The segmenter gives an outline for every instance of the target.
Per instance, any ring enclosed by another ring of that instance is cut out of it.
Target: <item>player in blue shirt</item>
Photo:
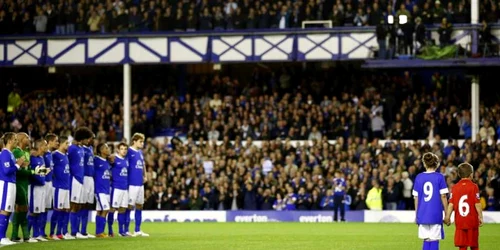
[[[42,170],[37,174],[32,175],[30,179],[30,185],[28,190],[29,210],[30,213],[28,217],[29,224],[32,226],[32,237],[39,241],[48,241],[41,234],[42,225],[41,227],[42,218],[41,214],[45,212],[46,203],[45,190],[45,175],[50,170],[45,167],[45,162],[43,156],[47,150],[47,142],[43,139],[39,139],[35,141],[31,156],[30,157],[30,166],[32,170],[38,169]]]
[[[136,133],[131,137],[132,144],[128,150],[127,157],[129,164],[129,172],[128,170],[129,184],[128,192],[129,198],[129,209],[126,216],[127,221],[126,224],[126,230],[128,233],[130,218],[130,210],[135,207],[135,232],[131,236],[142,236],[147,237],[150,235],[141,231],[142,214],[142,210],[144,202],[144,187],[143,185],[146,179],[145,176],[145,163],[142,151],[144,145],[145,135],[140,133]]]
[[[4,194],[0,200],[0,245],[11,245],[16,244],[6,237],[6,232],[8,227],[10,214],[14,211],[16,194],[16,172],[24,164],[24,156],[16,160],[12,152],[12,151],[17,145],[17,134],[10,132],[6,132],[1,138],[3,146],[0,156],[0,168],[2,168],[0,172],[0,193]]]
[[[110,209],[110,205],[111,171],[110,165],[107,159],[110,155],[110,150],[107,144],[101,142],[96,148],[96,152],[97,154],[94,158],[94,166],[95,196],[97,200],[96,209],[96,237],[101,238],[106,238],[107,236],[104,232],[106,221],[107,215]]]
[[[334,207],[334,221],[337,222],[338,220],[338,212],[340,207],[340,213],[341,221],[345,221],[345,204],[344,206],[345,198],[345,194],[346,184],[342,171],[338,170],[336,171],[335,172],[335,177],[333,180],[333,184],[334,192],[333,196],[334,200],[333,209]]]
[[[54,211],[51,218],[51,234],[54,234],[53,224],[57,224],[57,229],[56,236],[51,239],[75,239],[68,232],[70,201],[70,193],[71,181],[69,161],[67,154],[69,146],[68,137],[62,135],[59,139],[59,149],[52,153],[53,163],[54,161],[53,178],[54,196],[53,203]]]
[[[80,211],[85,203],[84,198],[84,190],[83,186],[84,178],[85,152],[83,148],[83,143],[94,134],[87,127],[80,127],[75,132],[74,140],[68,150],[68,156],[70,168],[70,173],[72,178],[71,182],[70,197],[70,204],[71,210],[70,214],[71,230],[70,234],[78,239],[85,239],[89,237],[83,235],[79,232],[79,228],[81,216]]]
[[[46,208],[45,212],[41,213],[40,223],[41,231],[41,236],[45,238],[51,238],[54,236],[51,234],[48,235],[51,237],[46,237],[45,228],[47,221],[47,214],[49,209],[50,211],[52,207],[53,197],[53,186],[52,182],[53,176],[53,172],[52,174],[54,164],[52,158],[52,152],[56,150],[59,145],[59,141],[58,136],[52,133],[50,133],[45,136],[45,141],[47,142],[47,146],[48,150],[44,153],[43,158],[44,158],[45,166],[48,170],[45,176],[45,208]]]
[[[128,175],[128,162],[126,158],[128,147],[125,143],[120,143],[118,146],[118,151],[116,155],[112,157],[111,180],[111,207],[110,212],[108,215],[108,227],[109,235],[113,238],[113,231],[112,226],[114,219],[114,211],[118,209],[119,234],[122,236],[131,236],[126,229],[126,211],[128,207],[128,185],[129,178]]]
[[[81,220],[81,234],[90,238],[95,238],[95,236],[87,233],[87,226],[88,222],[89,210],[93,210],[95,208],[94,201],[95,197],[94,186],[94,162],[93,143],[95,135],[91,131],[91,137],[85,139],[83,143],[84,155],[84,175],[83,188],[84,192],[83,199],[84,204],[80,212]]]
[[[439,240],[444,239],[443,222],[443,212],[448,206],[447,196],[448,190],[444,176],[440,173],[436,172],[439,166],[439,159],[435,154],[428,152],[423,155],[423,163],[426,169],[426,172],[421,173],[416,177],[413,190],[416,212],[416,222],[419,228],[418,237],[424,240],[422,250],[439,250]]]

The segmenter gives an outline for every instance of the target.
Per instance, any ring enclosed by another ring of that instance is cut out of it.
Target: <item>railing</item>
[[[351,60],[362,60],[372,58],[378,46],[374,27],[338,27],[330,29],[321,28],[317,29],[241,30],[220,32],[142,33],[96,34],[69,35],[25,36],[0,37],[0,66],[11,66],[34,65],[43,66],[66,65],[105,65],[161,63],[200,63],[261,62]],[[473,26],[469,25],[455,25],[452,37],[452,42],[468,49],[471,42]],[[437,27],[429,27],[432,39],[438,40]],[[500,36],[500,27],[494,26],[491,31],[497,40]]]

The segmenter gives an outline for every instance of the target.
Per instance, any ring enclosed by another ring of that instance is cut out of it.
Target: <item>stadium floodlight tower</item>
[[[123,63],[123,106],[124,104],[123,110],[124,138],[126,138],[128,144],[130,142],[131,138],[131,66],[129,63],[125,63],[124,65]]]

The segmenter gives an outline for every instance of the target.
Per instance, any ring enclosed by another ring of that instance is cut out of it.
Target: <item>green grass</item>
[[[378,224],[356,223],[329,224],[283,223],[174,223],[144,223],[141,229],[151,235],[151,237],[95,239],[63,241],[54,241],[31,244],[25,243],[7,247],[9,249],[18,249],[29,250],[33,249],[70,250],[116,249],[121,250],[142,250],[165,249],[187,250],[192,249],[215,250],[285,250],[308,249],[371,250],[400,250],[421,249],[421,241],[417,237],[417,226],[413,224]],[[480,249],[497,249],[500,243],[498,235],[500,231],[500,224],[487,224],[480,229]],[[445,229],[446,239],[440,243],[441,249],[458,249],[453,246],[454,225]],[[89,225],[91,233],[94,229],[94,224]]]

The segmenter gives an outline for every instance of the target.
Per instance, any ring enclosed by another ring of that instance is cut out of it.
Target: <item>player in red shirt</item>
[[[449,226],[451,223],[451,213],[455,210],[454,220],[455,218],[455,227],[456,227],[454,240],[455,244],[461,250],[465,250],[469,247],[473,250],[479,250],[479,228],[483,223],[483,219],[482,208],[480,202],[479,190],[477,185],[472,182],[473,174],[474,170],[472,165],[468,163],[463,163],[458,166],[458,174],[461,179],[457,184],[453,186],[450,196],[449,204],[445,216],[444,223]]]

